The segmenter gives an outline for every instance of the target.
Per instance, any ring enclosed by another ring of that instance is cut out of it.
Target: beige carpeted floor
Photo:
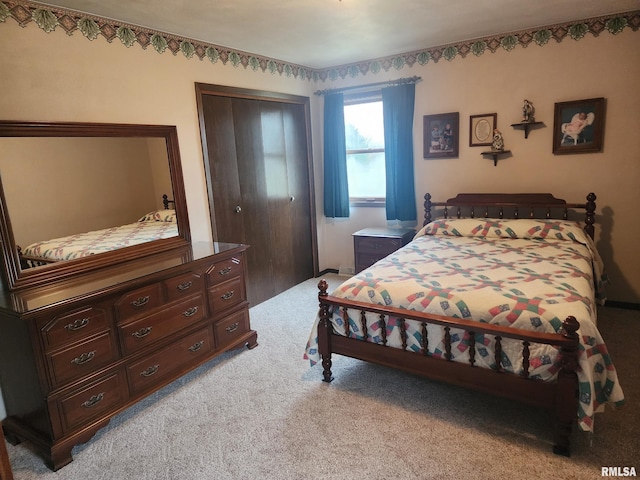
[[[86,444],[75,447],[73,462],[54,474],[24,445],[8,446],[16,480],[36,479],[111,480],[136,479],[225,479],[332,479],[420,479],[600,479],[602,466],[634,466],[640,475],[640,466],[638,342],[640,338],[640,312],[602,307],[598,323],[615,362],[628,405],[597,415],[595,434],[574,433],[572,458],[559,457],[551,453],[552,433],[550,416],[544,411],[335,355],[333,365],[334,383],[321,382],[321,366],[312,367],[301,357],[316,313],[317,279],[312,279],[250,310],[252,326],[259,333],[257,349],[236,351],[212,361],[121,414]],[[343,278],[328,274],[329,283],[334,288]]]

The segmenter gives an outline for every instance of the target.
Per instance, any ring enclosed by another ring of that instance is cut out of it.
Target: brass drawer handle
[[[205,342],[203,340],[196,343],[189,347],[189,351],[194,352],[196,352],[202,348]]]
[[[176,286],[177,290],[182,291],[188,290],[192,285],[192,281],[187,281]]]
[[[132,334],[133,337],[137,338],[141,338],[145,337],[151,333],[153,327],[149,326],[148,327],[144,327],[133,333]]]
[[[147,369],[141,372],[140,371],[140,375],[145,377],[149,377],[155,374],[156,374],[159,369],[159,365],[157,364],[147,368]]]
[[[105,394],[106,393],[102,392],[97,395],[93,395],[90,399],[82,403],[82,407],[89,408],[93,407],[94,406],[103,400]]]
[[[67,325],[64,328],[69,331],[76,331],[81,329],[87,326],[89,322],[90,318],[83,318],[81,319],[76,319],[74,322]]]
[[[231,325],[225,329],[228,333],[232,333],[237,330],[239,326],[239,322],[235,322],[235,323]]]
[[[228,266],[230,267],[226,267],[218,271],[219,275],[223,276],[228,274],[231,272],[232,268],[232,267]]]
[[[198,310],[198,307],[196,306],[192,307],[190,307],[190,308],[183,312],[183,316],[187,318],[192,316],[196,314]]]
[[[74,358],[71,362],[73,364],[77,365],[81,365],[87,363],[92,360],[93,360],[96,354],[96,350],[93,350],[93,351],[81,354],[79,357]]]
[[[147,296],[141,297],[136,300],[131,302],[131,306],[135,308],[139,308],[145,305],[149,302],[150,298],[148,295]]]
[[[226,300],[228,300],[233,297],[234,293],[234,291],[232,290],[227,292],[221,296],[221,299]]]

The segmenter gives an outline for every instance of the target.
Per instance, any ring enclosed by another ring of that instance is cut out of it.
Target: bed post
[[[576,420],[578,404],[578,380],[577,375],[579,339],[577,332],[580,326],[575,317],[569,315],[563,323],[562,332],[563,337],[571,341],[571,343],[560,348],[561,361],[561,368],[558,374],[558,380],[555,413],[555,434],[553,450],[555,454],[570,456],[570,438],[573,424]]]
[[[328,296],[327,292],[328,284],[323,278],[318,284],[319,292],[318,296],[320,309],[319,314],[320,319],[318,326],[318,349],[322,359],[323,373],[323,382],[331,382],[333,379],[331,372],[332,361],[331,360],[331,338],[333,330],[330,320],[331,315],[329,311],[329,305],[323,302],[323,298]]]
[[[432,206],[431,201],[431,197],[430,193],[425,193],[424,198],[424,221],[423,226],[426,225],[432,221],[431,206]]]
[[[585,225],[584,229],[587,234],[594,240],[594,231],[595,213],[596,205],[595,201],[597,197],[596,197],[595,193],[592,192],[587,195],[587,200],[585,218]]]

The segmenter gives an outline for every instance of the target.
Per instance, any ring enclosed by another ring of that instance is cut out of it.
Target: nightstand
[[[366,228],[354,233],[355,273],[358,273],[410,242],[413,238],[416,230],[403,228],[389,228],[381,227],[379,228]]]

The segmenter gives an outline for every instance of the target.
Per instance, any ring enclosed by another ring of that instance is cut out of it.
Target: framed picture
[[[457,158],[459,149],[459,112],[453,112],[444,114],[426,115],[423,118],[423,138],[424,152],[423,156],[425,159],[438,158]]]
[[[477,146],[491,146],[492,144],[493,131],[497,128],[497,113],[490,113],[492,114],[474,115],[470,116],[470,132],[469,145],[470,147]]]
[[[605,98],[594,98],[583,100],[555,103],[554,115],[553,154],[567,154],[595,152],[602,152],[603,143],[605,108]]]

